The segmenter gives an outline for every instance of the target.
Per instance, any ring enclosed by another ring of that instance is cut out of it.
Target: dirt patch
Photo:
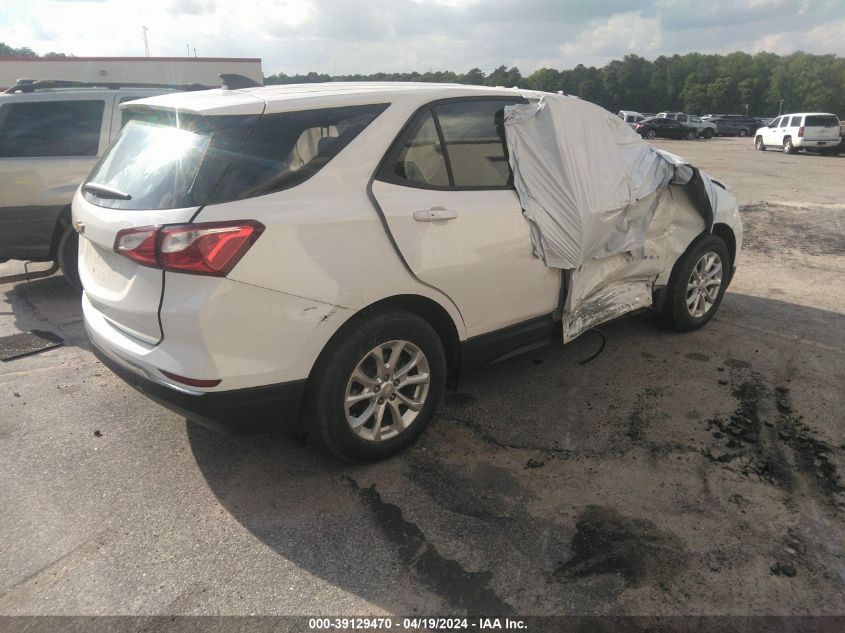
[[[357,490],[360,497],[370,510],[377,525],[386,539],[397,547],[399,558],[420,581],[455,607],[471,613],[508,614],[513,613],[513,607],[499,597],[489,586],[493,574],[488,571],[473,572],[466,570],[456,561],[443,557],[416,524],[404,518],[402,511],[398,506],[384,501],[374,485],[363,489],[353,479],[346,477],[347,481]]]
[[[845,487],[840,479],[836,465],[831,461],[835,450],[830,445],[818,439],[811,428],[802,421],[802,417],[793,415],[788,388],[781,386],[775,389],[776,405],[781,418],[778,437],[794,451],[797,468],[809,479],[817,490],[833,505],[842,505],[841,495],[845,492]]]
[[[845,255],[845,205],[841,208],[780,206],[775,204],[759,204],[741,208],[744,227],[744,239],[743,248],[773,256],[782,256],[790,252],[821,256],[832,255]]]
[[[583,577],[598,574],[619,574],[628,586],[655,585],[668,581],[687,565],[688,554],[682,542],[675,535],[660,529],[651,521],[624,516],[610,508],[599,506],[588,506],[577,520],[576,531],[571,543],[572,557],[555,570],[554,575],[559,579]]]
[[[781,386],[771,389],[755,374],[735,384],[732,391],[738,402],[736,409],[728,418],[715,417],[708,420],[707,427],[716,441],[715,445],[703,452],[714,463],[736,466],[742,475],[755,476],[788,492],[795,492],[796,478],[801,475],[823,500],[835,506],[842,506],[841,494],[845,491],[833,460],[834,448],[816,436],[812,428],[803,422],[803,417],[793,414],[788,388]],[[792,460],[784,449],[790,449]]]
[[[446,463],[417,458],[410,463],[405,475],[412,481],[418,485],[441,507],[454,513],[485,520],[505,519],[520,514],[526,498],[534,495],[522,487],[508,470],[495,465],[482,463],[460,467]],[[535,463],[533,459],[528,463]]]

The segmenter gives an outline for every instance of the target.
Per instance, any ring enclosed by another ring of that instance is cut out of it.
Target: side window
[[[698,117],[694,116],[690,116],[689,118],[690,122],[695,123],[702,123],[702,120]]]
[[[484,100],[446,103],[434,108],[443,136],[455,187],[509,187],[511,174],[506,151],[504,128],[504,108],[518,101]]]
[[[97,156],[105,102],[101,100],[73,100],[71,101],[33,102],[6,104],[0,126],[0,157],[28,157]]]
[[[793,127],[800,127],[801,125],[802,116],[794,116],[791,118],[791,122],[790,126]]]
[[[775,118],[770,124],[771,129],[772,128],[775,128],[779,127],[781,118]]]
[[[677,120],[681,122],[686,122],[687,120],[687,116],[682,114],[681,115],[677,115]]]
[[[411,125],[400,140],[398,145],[391,153],[380,175],[387,180],[399,180],[421,185],[447,188],[450,184],[445,158],[431,110],[424,110]]]

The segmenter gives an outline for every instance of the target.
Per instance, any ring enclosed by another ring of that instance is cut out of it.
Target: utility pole
[[[142,26],[142,32],[145,52],[145,56],[148,57],[150,56],[150,53],[148,41],[148,26]]]
[[[778,116],[780,116],[782,112],[783,102],[784,104],[784,99],[780,99],[779,104]]]

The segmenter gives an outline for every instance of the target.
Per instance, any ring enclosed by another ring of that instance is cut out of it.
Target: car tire
[[[738,136],[741,137],[745,137],[749,135],[749,132],[745,129],[743,128],[738,131]]]
[[[708,140],[712,139],[714,135],[714,131],[711,129],[706,129],[703,133],[703,138],[707,140]]]
[[[724,241],[713,234],[705,233],[695,240],[678,260],[673,268],[667,288],[667,294],[659,316],[662,326],[681,332],[689,332],[703,327],[712,317],[718,309],[730,278],[731,264],[729,253]]]
[[[369,314],[347,327],[321,356],[309,378],[305,404],[306,419],[310,425],[309,431],[316,443],[335,457],[348,462],[367,462],[383,459],[398,453],[415,440],[430,422],[443,395],[447,368],[445,351],[439,336],[428,322],[413,313],[397,308]],[[406,402],[417,404],[419,409],[408,406]],[[393,358],[399,349],[399,360]],[[405,387],[399,381],[409,380]]]
[[[78,233],[69,225],[60,236],[56,249],[56,256],[55,261],[59,266],[66,280],[75,290],[79,291],[83,290],[79,275],[78,264],[78,258],[79,238]]]
[[[787,154],[794,154],[798,151],[792,143],[791,137],[788,136],[783,139],[783,152]]]
[[[685,133],[685,139],[688,140],[694,140],[697,138],[697,134],[695,130],[690,130]]]
[[[645,134],[646,138],[650,139],[654,139],[656,138],[656,134],[655,130],[648,130]]]
[[[764,142],[762,136],[757,136],[755,140],[755,148],[759,151],[766,151],[766,146]]]

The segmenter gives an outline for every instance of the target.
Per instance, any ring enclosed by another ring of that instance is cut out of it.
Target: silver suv
[[[178,90],[174,88],[111,85],[107,87],[63,81],[20,81],[0,96],[0,198],[0,262],[12,259],[39,261],[53,261],[58,264],[71,284],[80,288],[77,266],[78,235],[71,227],[70,204],[76,189],[123,126],[119,103]]]

